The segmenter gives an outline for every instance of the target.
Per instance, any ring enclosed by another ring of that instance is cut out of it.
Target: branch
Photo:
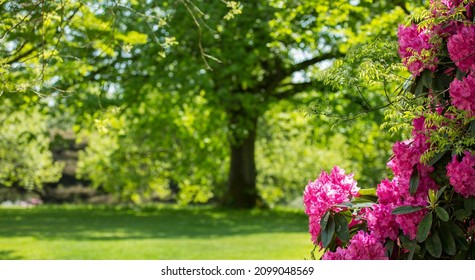
[[[405,1],[398,0],[400,1],[395,1],[395,5],[400,7],[407,15],[410,15],[411,14],[409,10],[407,9]]]
[[[274,95],[272,97],[276,98],[279,100],[287,99],[292,97],[299,93],[300,93],[312,87],[316,86],[315,82],[307,82],[303,83],[293,84],[291,88],[285,90],[280,92],[278,92]]]
[[[337,51],[335,52],[325,53],[307,60],[301,62],[292,66],[286,73],[291,74],[298,71],[303,70],[307,68],[312,65],[322,62],[326,60],[340,58],[345,56],[345,54],[340,52],[341,51]]]

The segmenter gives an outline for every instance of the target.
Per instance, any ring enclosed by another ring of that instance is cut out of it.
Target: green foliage
[[[390,147],[390,140],[380,133],[378,125],[361,119],[351,122],[351,128],[335,126],[332,130],[332,125],[323,119],[310,115],[305,114],[294,105],[288,102],[283,101],[270,107],[259,124],[259,133],[256,145],[256,159],[258,170],[258,186],[264,199],[270,204],[290,202],[301,197],[303,186],[320,174],[322,170],[329,170],[336,165],[354,172],[361,188],[373,186],[383,177],[387,176],[385,164],[389,157]],[[363,149],[366,153],[360,153]]]
[[[347,169],[355,170],[363,187],[386,173],[384,166],[389,150],[387,139],[379,134],[380,113],[367,119],[353,120],[370,109],[380,107],[388,99],[376,88],[396,80],[397,74],[384,75],[383,69],[390,64],[364,58],[381,54],[388,55],[392,46],[385,43],[390,29],[403,13],[399,3],[391,1],[245,1],[183,1],[85,1],[1,2],[1,36],[4,43],[0,47],[0,74],[3,80],[3,95],[17,102],[17,96],[47,96],[45,104],[59,114],[71,115],[90,145],[81,155],[80,176],[91,179],[94,185],[136,202],[153,197],[170,198],[168,186],[173,181],[180,185],[179,200],[185,202],[203,202],[223,195],[230,154],[228,149],[239,145],[243,139],[257,131],[258,182],[265,198],[272,203],[282,201],[299,193],[309,176],[348,159]],[[354,121],[339,125],[335,131],[329,131],[335,118],[317,117],[319,129],[312,129],[312,120],[303,118],[304,112],[288,113],[280,101],[306,102],[310,98],[328,101],[335,115]],[[356,91],[340,88],[338,77],[353,77],[355,65],[367,72],[351,83],[369,85]],[[346,74],[336,73],[327,79],[321,71],[348,52],[349,65],[340,67]],[[360,58],[355,50],[370,38],[382,38],[375,43],[379,47],[363,49]],[[276,128],[284,122],[298,121],[296,127],[284,126],[282,135]],[[285,168],[289,161],[295,162],[295,168]],[[329,143],[334,146],[330,151],[325,148]],[[341,148],[348,153],[335,153]]]
[[[50,140],[50,136],[48,132],[47,119],[37,106],[29,105],[21,110],[14,110],[12,104],[9,100],[4,100],[0,106],[0,185],[9,187],[16,186],[30,190],[41,190],[43,185],[47,183],[57,182],[60,178],[63,167],[62,165],[53,161],[52,153],[49,149]]]
[[[166,111],[159,110],[144,103],[127,111],[120,107],[112,108],[104,112],[100,111],[88,117],[91,128],[80,131],[90,144],[79,156],[78,172],[80,176],[91,180],[96,187],[101,187],[125,200],[130,200],[136,203],[153,198],[167,199],[174,198],[183,203],[202,203],[206,202],[221,191],[226,171],[226,155],[227,149],[224,130],[220,132],[216,124],[222,117],[204,106],[192,107],[185,104],[177,107],[179,100],[175,94],[168,95],[150,91],[147,98],[149,104],[160,104],[170,109]],[[177,198],[171,192],[170,185],[174,183],[178,184],[179,190]],[[206,102],[201,96],[195,96],[196,103]]]

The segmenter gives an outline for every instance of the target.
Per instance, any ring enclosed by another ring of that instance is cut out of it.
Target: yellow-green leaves
[[[226,5],[229,9],[228,13],[224,16],[225,21],[226,20],[230,20],[232,19],[237,15],[238,15],[242,13],[242,8],[243,8],[241,3],[237,1],[226,1]]]
[[[147,34],[140,33],[136,31],[130,31],[125,34],[117,34],[117,38],[125,43],[133,45],[140,44],[144,44],[147,42],[148,36]]]

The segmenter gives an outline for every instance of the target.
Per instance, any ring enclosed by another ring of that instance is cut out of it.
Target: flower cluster
[[[387,209],[393,209],[399,206],[427,206],[427,191],[430,189],[438,189],[437,184],[430,178],[430,174],[434,168],[421,164],[420,159],[422,155],[429,147],[424,125],[424,118],[421,117],[414,120],[413,139],[401,142],[396,142],[393,147],[394,157],[388,164],[395,176],[391,183],[387,179],[380,184],[377,189],[377,194],[380,200],[379,203]],[[399,215],[396,217],[392,217],[404,233],[415,239],[418,225],[426,211],[419,211],[414,213]],[[412,195],[409,190],[411,178],[416,175],[416,171],[419,181],[417,191]],[[373,230],[386,232],[384,229],[381,230],[377,227],[384,226],[385,222],[375,221],[374,223]]]
[[[329,175],[324,170],[314,182],[309,182],[304,191],[304,202],[306,215],[309,215],[310,227],[309,227],[313,242],[317,244],[317,237],[320,232],[320,221],[322,216],[331,208],[337,213],[342,208],[333,206],[345,202],[349,202],[351,198],[357,195],[359,189],[356,182],[353,178],[353,174],[345,175],[345,171],[335,166]]]
[[[441,2],[445,5],[450,9],[454,8],[460,5],[463,1],[464,0],[442,0]],[[431,2],[433,2],[432,0]]]
[[[334,252],[328,252],[323,255],[323,260],[360,260],[364,259],[369,260],[387,260],[388,258],[385,253],[385,249],[382,243],[376,238],[363,231],[359,231],[358,233],[353,236],[349,243],[348,247],[345,249],[339,248]]]
[[[449,53],[451,59],[460,70],[466,72],[475,70],[475,26],[471,25],[468,26],[462,25],[457,29],[457,33],[451,36],[448,41],[447,46]]]
[[[461,162],[457,161],[457,156],[454,156],[451,162],[447,166],[447,175],[450,181],[450,183],[454,188],[455,191],[465,197],[475,196],[475,155],[473,155],[469,152],[465,151]]]
[[[398,30],[399,44],[399,53],[403,60],[403,62],[406,66],[414,75],[419,75],[425,67],[435,71],[435,66],[437,62],[437,58],[434,54],[435,47],[429,42],[429,35],[426,29],[420,30],[417,25],[414,24],[408,27],[400,26]]]
[[[399,225],[396,221],[396,217],[392,213],[393,207],[389,204],[375,204],[372,208],[372,210],[367,213],[366,216],[368,228],[372,233],[374,237],[383,242],[386,238],[396,241],[399,229]]]
[[[459,109],[467,111],[471,116],[475,115],[475,75],[470,75],[465,77],[461,80],[455,79],[450,85],[450,95],[452,99],[451,103]]]

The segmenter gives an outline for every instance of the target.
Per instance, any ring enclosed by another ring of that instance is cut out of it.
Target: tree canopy
[[[366,84],[359,79],[338,80],[326,69],[349,54],[360,44],[370,42],[391,48],[389,42],[395,39],[395,28],[414,1],[295,1],[134,1],[77,1],[2,1],[0,7],[2,12],[0,58],[3,97],[17,104],[40,101],[49,112],[57,117],[66,114],[77,124],[94,132],[84,132],[91,144],[84,153],[80,173],[93,181],[96,185],[135,199],[176,181],[180,186],[185,200],[205,201],[214,196],[227,205],[244,208],[253,207],[262,203],[257,184],[260,170],[256,163],[256,141],[262,150],[266,113],[299,108],[298,104],[314,104],[310,109],[320,114],[320,125],[328,125],[333,115],[354,117],[363,112],[374,112],[366,117],[371,121],[338,126],[337,132],[362,144],[347,152],[362,158],[355,160],[368,163],[367,174],[374,172],[370,162],[376,160],[383,161],[388,147],[375,148],[378,126],[383,116],[377,109],[388,103],[383,89],[390,89],[390,85]],[[346,71],[347,78],[357,77],[357,69],[373,61],[359,58],[338,66]],[[341,87],[352,80],[359,86]],[[375,154],[360,152],[372,146]],[[371,80],[376,73],[367,74],[365,81]],[[313,135],[323,142],[331,138]],[[371,52],[368,57],[375,58],[377,54]],[[379,69],[373,64],[368,69]]]

